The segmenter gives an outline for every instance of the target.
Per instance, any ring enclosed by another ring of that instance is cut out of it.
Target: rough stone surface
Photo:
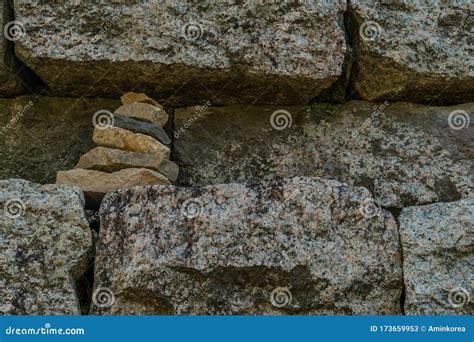
[[[109,206],[103,212],[96,258],[95,281],[96,295],[108,288],[114,294],[93,308],[93,313],[108,314],[372,314],[400,314],[400,298],[402,286],[401,256],[396,222],[388,211],[381,211],[371,218],[363,217],[360,207],[373,200],[367,190],[361,187],[351,188],[336,181],[301,177],[275,182],[218,185],[192,189],[169,186],[141,187],[117,192],[106,197]],[[289,291],[286,304],[282,295],[283,291]]]
[[[448,107],[432,107],[402,103],[392,104],[376,104],[359,101],[354,101],[342,106],[318,104],[311,107],[243,106],[210,107],[204,110],[193,107],[175,111],[174,158],[180,167],[179,184],[188,186],[238,182],[250,179],[274,179],[297,176],[315,176],[335,179],[353,185],[364,186],[373,192],[382,206],[400,208],[410,205],[456,200],[474,195],[473,167],[474,139],[474,126],[470,125],[458,130],[449,127],[449,115],[454,111],[463,111],[470,122],[474,122],[474,103]],[[289,113],[277,112],[272,121],[272,113],[285,109]]]
[[[134,119],[130,117],[117,114],[113,114],[114,121],[113,126],[132,131],[132,132],[139,133],[150,136],[155,139],[167,145],[171,144],[171,140],[161,126],[155,124],[142,121]]]
[[[94,129],[93,116],[95,112],[102,109],[112,110],[120,106],[120,101],[110,99],[62,98],[38,96],[23,96],[12,99],[0,99],[0,179],[15,178],[20,178],[39,183],[55,183],[57,170],[73,168],[80,156],[93,147],[92,134]]]
[[[169,159],[170,152],[169,148],[158,141],[146,135],[136,133],[120,128],[111,126],[104,129],[95,129],[93,133],[93,141],[98,145],[106,147],[115,148],[127,151],[140,153],[162,155]]]
[[[125,104],[118,108],[115,112],[117,114],[123,115],[137,119],[142,120],[159,125],[162,127],[165,126],[168,121],[168,115],[164,109],[145,103],[135,102],[133,103]]]
[[[399,218],[400,224],[400,233],[403,250],[403,270],[406,293],[405,306],[405,313],[412,315],[474,315],[473,275],[474,265],[474,199],[466,199],[460,201],[448,203],[439,203],[423,206],[403,208]]]
[[[403,101],[430,103],[462,103],[474,101],[474,48],[472,35],[474,24],[474,5],[469,1],[391,1],[355,0],[350,3],[349,19],[346,25],[350,27],[350,34],[354,40],[356,57],[353,72],[353,89],[358,96],[366,100],[375,101],[388,100],[392,102]]]
[[[84,191],[88,203],[93,205],[99,203],[106,193],[114,191],[118,189],[127,188],[143,185],[170,184],[169,180],[162,174],[152,170],[140,168],[130,168],[111,173],[107,173],[99,171],[93,170],[76,169],[65,171],[58,171],[57,176],[56,183],[79,187]]]
[[[146,168],[158,171],[160,171],[160,166],[167,156],[163,155],[155,155],[138,153],[125,151],[103,147],[97,147],[82,156],[75,168],[95,170],[107,172],[113,172],[128,168]]]
[[[88,267],[92,251],[92,235],[83,210],[84,202],[83,194],[78,189],[57,185],[37,185],[24,180],[13,179],[0,181],[0,201],[1,205],[0,224],[0,243],[1,247],[0,266],[0,315],[65,315],[80,314],[79,303],[76,295],[74,282]]]
[[[68,2],[59,6],[53,3],[15,0],[16,18],[24,23],[28,35],[16,44],[16,54],[45,81],[55,94],[77,96],[105,95],[118,97],[131,88],[173,106],[201,103],[211,99],[213,103],[305,103],[336,81],[341,74],[346,47],[342,19],[347,1],[313,1],[270,3],[264,5],[248,0],[229,3],[208,0],[199,2],[176,3],[167,1],[138,1],[134,3],[94,4],[87,2]]]

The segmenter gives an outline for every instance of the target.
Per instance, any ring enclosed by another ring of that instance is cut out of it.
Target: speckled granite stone
[[[378,104],[360,101],[352,101],[342,105],[317,104],[310,107],[250,106],[194,107],[177,110],[175,114],[174,158],[180,166],[179,184],[188,186],[240,182],[253,178],[267,180],[298,176],[324,177],[368,188],[383,206],[400,208],[411,205],[424,204],[441,201],[451,201],[474,195],[474,166],[472,157],[474,153],[474,103],[444,107],[426,106],[406,103]],[[464,119],[471,121],[471,125],[458,130],[450,128],[450,112],[465,113]],[[279,128],[275,119],[279,116],[286,119]]]
[[[16,18],[23,23],[28,34],[16,43],[16,54],[48,84],[54,94],[77,96],[120,96],[127,90],[141,91],[158,100],[168,100],[165,104],[178,106],[201,103],[211,99],[215,103],[307,103],[322,90],[330,87],[342,73],[346,44],[341,16],[346,9],[346,0],[330,1],[272,2],[263,4],[252,0],[225,2],[208,0],[195,2],[151,1],[134,1],[93,4],[89,1],[63,2],[60,7],[55,3],[15,0]]]
[[[17,179],[0,181],[0,251],[0,315],[79,315],[80,311],[74,281],[88,268],[92,250],[92,236],[83,209],[84,203],[83,194],[79,189],[58,185],[40,185]]]
[[[108,206],[104,208],[95,266],[95,314],[368,314],[400,314],[400,298],[402,287],[401,258],[397,226],[391,214],[376,207],[366,210],[374,202],[368,191],[361,187],[353,188],[333,180],[301,177],[274,182],[217,185],[200,188],[181,188],[173,186],[138,187],[109,194],[104,199]]]
[[[412,315],[474,315],[474,309],[474,199],[466,199],[460,201],[448,203],[438,203],[424,206],[410,207],[403,209],[399,218],[400,226],[400,234],[403,252],[403,270],[406,289],[405,312]]]
[[[470,1],[446,1],[442,0],[424,1],[411,0],[405,1],[353,0],[350,4],[349,16],[346,23],[353,41],[356,58],[353,67],[352,88],[357,96],[370,101],[401,101],[427,103],[462,103],[474,101],[474,48],[472,35],[474,24],[474,4]]]

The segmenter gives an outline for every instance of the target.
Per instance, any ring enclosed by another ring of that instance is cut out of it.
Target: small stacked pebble
[[[122,105],[113,114],[106,111],[98,112],[99,117],[94,118],[95,129],[93,133],[93,140],[98,146],[82,156],[73,170],[57,172],[56,183],[77,186],[83,190],[89,203],[99,203],[105,194],[120,189],[143,185],[170,184],[177,179],[179,169],[177,165],[169,160],[170,156],[170,150],[168,146],[171,141],[163,129],[168,120],[168,115],[161,105],[142,93],[128,93],[121,97]]]

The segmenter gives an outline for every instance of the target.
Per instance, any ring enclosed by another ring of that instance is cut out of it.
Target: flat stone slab
[[[106,147],[119,149],[127,151],[141,153],[158,155],[162,155],[169,159],[170,153],[170,149],[152,137],[142,134],[129,131],[121,128],[111,126],[105,128],[95,129],[93,133],[93,140],[97,145]]]
[[[178,184],[186,186],[198,186],[223,183],[241,182],[251,179],[269,180],[298,176],[325,177],[368,188],[383,206],[402,208],[406,206],[443,201],[454,201],[464,197],[474,196],[474,166],[472,156],[474,152],[474,103],[445,107],[438,107],[399,103],[372,103],[360,101],[352,101],[343,105],[316,104],[310,107],[288,106],[200,106],[177,109],[175,114],[173,159],[181,166]]]
[[[113,114],[113,124],[112,126],[128,130],[136,133],[140,133],[151,137],[161,142],[166,145],[170,145],[171,140],[161,126],[151,123],[142,121],[126,116],[118,114]]]
[[[57,176],[56,183],[79,187],[84,192],[89,205],[97,205],[102,199],[105,194],[120,189],[133,187],[141,185],[170,184],[170,182],[165,176],[158,172],[152,170],[141,168],[131,168],[118,171],[112,173],[108,173],[94,170],[76,169],[65,171],[58,171]]]
[[[88,269],[92,261],[92,234],[85,216],[83,194],[79,189],[61,185],[41,185],[18,179],[0,180],[0,205],[1,209],[0,222],[0,315],[77,315],[81,314],[74,282]]]
[[[474,101],[474,74],[473,39],[472,35],[474,22],[473,18],[474,8],[471,1],[395,1],[356,0],[350,2],[348,19],[346,23],[353,38],[356,55],[356,61],[352,72],[354,76],[351,87],[357,96],[366,100],[381,102],[385,100],[391,102],[402,101],[411,102],[453,104]]]
[[[474,199],[465,199],[457,202],[431,204],[430,205],[404,208],[399,216],[400,228],[400,234],[403,251],[403,270],[406,293],[405,306],[405,313],[411,315],[474,315],[474,285],[473,281],[474,259]]]
[[[147,103],[133,102],[134,103],[125,104],[115,110],[115,114],[118,114],[126,116],[156,124],[162,127],[168,122],[168,115],[164,109],[157,107]]]
[[[97,147],[82,156],[75,168],[101,171],[106,172],[113,172],[129,168],[148,168],[160,172],[161,166],[166,159],[166,155],[157,155],[138,153],[103,147]]]
[[[210,100],[214,103],[307,103],[321,91],[331,86],[341,76],[346,47],[342,19],[347,1],[307,1],[291,3],[267,3],[263,5],[252,0],[232,3],[208,0],[178,4],[167,1],[143,1],[107,4],[92,4],[86,1],[66,2],[59,7],[52,3],[17,0],[15,4],[16,18],[24,24],[27,35],[16,43],[16,54],[48,84],[53,94],[90,97],[101,95],[108,97],[120,97],[124,89],[134,89],[173,107],[201,103]],[[97,18],[103,19],[99,24]]]
[[[301,177],[274,182],[217,185],[200,188],[183,188],[172,186],[138,187],[109,194],[103,201],[100,233],[95,266],[94,314],[262,314],[271,315],[294,314],[308,315],[323,314],[401,314],[400,299],[402,288],[401,258],[397,225],[391,214],[375,206],[369,192],[361,187],[353,188],[333,180]]]

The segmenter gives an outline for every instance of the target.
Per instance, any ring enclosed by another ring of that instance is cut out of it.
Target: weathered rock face
[[[46,315],[80,314],[79,305],[74,289],[74,282],[88,267],[89,259],[92,255],[92,236],[83,209],[84,201],[82,193],[78,189],[56,185],[38,185],[22,180],[0,181],[0,201],[2,209],[0,216],[0,242],[1,246],[0,267],[0,315],[33,315],[37,314]]]
[[[110,194],[104,199],[108,204],[103,216],[96,258],[94,304],[94,313],[107,314],[389,314],[399,314],[402,283],[401,262],[397,226],[391,214],[376,207],[368,191],[363,188],[351,188],[336,181],[303,177],[274,182],[220,185],[194,189],[169,186],[139,187]]]
[[[244,181],[252,178],[263,179],[274,179],[297,176],[316,176],[335,179],[354,185],[361,185],[372,191],[381,205],[388,207],[401,207],[438,201],[451,201],[474,194],[473,169],[474,127],[467,122],[474,122],[474,103],[449,107],[433,107],[405,104],[374,104],[358,101],[354,101],[341,106],[319,104],[312,107],[238,106],[179,109],[175,113],[175,157],[181,169],[178,185],[202,185]]]
[[[348,23],[355,46],[355,58],[352,87],[357,95],[366,100],[375,101],[387,100],[391,102],[402,101],[429,103],[462,103],[474,101],[474,49],[472,33],[474,22],[474,8],[470,1],[391,1],[351,0]]]
[[[73,168],[81,155],[92,148],[93,117],[95,112],[102,109],[110,110],[117,107],[121,102],[109,99],[83,99],[25,96],[13,99],[0,99],[0,178],[21,178],[40,183],[51,183],[55,181],[57,170]]]
[[[473,283],[472,274],[474,267],[474,199],[466,199],[457,202],[447,203],[439,203],[417,207],[410,207],[403,209],[399,218],[401,241],[403,249],[403,262],[404,280],[406,288],[405,313],[415,315],[474,315]]]
[[[15,0],[16,18],[23,23],[28,34],[16,43],[16,54],[45,81],[55,94],[73,96],[96,95],[121,96],[123,90],[133,89],[144,92],[172,106],[201,103],[210,100],[214,103],[306,103],[337,80],[341,73],[346,48],[341,16],[346,9],[346,1],[313,1],[267,4],[263,6],[256,1],[218,2],[208,0],[197,3],[180,3],[151,1],[122,4],[93,4],[76,1],[58,6],[52,3]]]

